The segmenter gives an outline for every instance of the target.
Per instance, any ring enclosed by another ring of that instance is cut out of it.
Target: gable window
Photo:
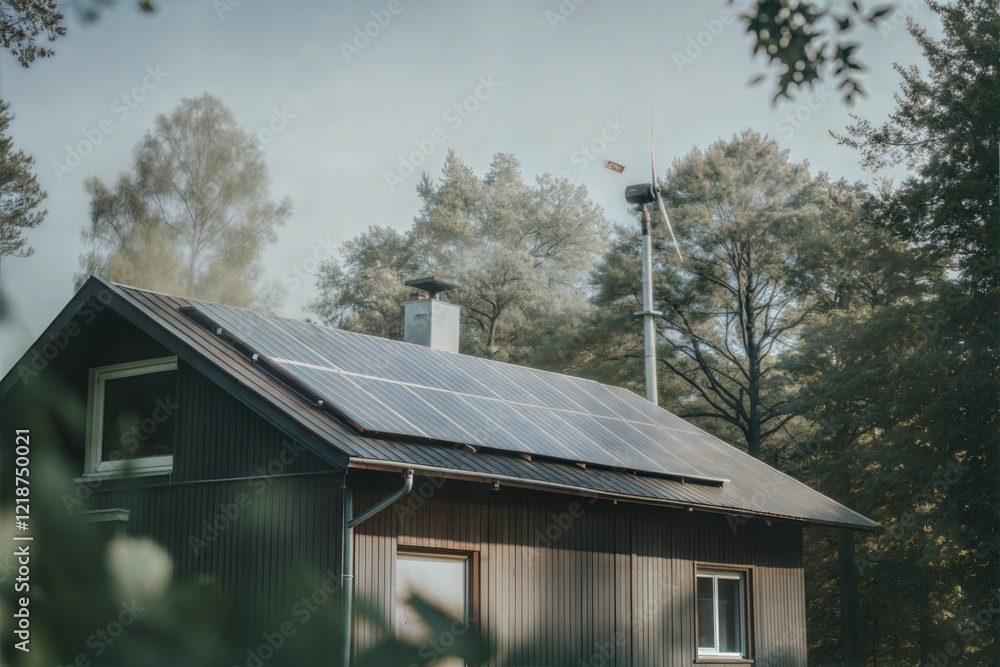
[[[746,572],[698,568],[696,581],[698,652],[698,656],[716,656],[732,658],[744,658],[748,656],[747,646],[746,591]]]
[[[88,424],[85,473],[90,474],[123,474],[144,475],[168,473],[172,470],[177,405],[177,357],[165,357],[155,359],[91,368],[88,402]]]

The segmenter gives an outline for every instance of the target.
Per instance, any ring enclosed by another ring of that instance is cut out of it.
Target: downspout
[[[353,510],[352,492],[345,479],[343,506],[343,544],[342,567],[343,625],[343,645],[341,661],[341,667],[350,667],[353,628],[352,619],[353,595],[353,528],[362,523],[396,502],[411,491],[413,486],[413,469],[407,469],[405,475],[404,484],[400,489],[358,516],[352,518]]]

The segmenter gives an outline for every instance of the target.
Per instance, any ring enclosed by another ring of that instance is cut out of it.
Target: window
[[[705,655],[738,658],[747,657],[746,588],[746,572],[715,570],[699,568],[697,572],[697,618],[698,652],[699,656]]]
[[[435,553],[398,553],[396,563],[396,634],[398,638],[417,643],[425,642],[426,650],[438,652],[430,662],[437,667],[463,667],[464,661],[451,655],[446,657],[447,647],[453,646],[460,635],[467,631],[472,620],[472,598],[470,594],[470,583],[473,577],[474,563],[469,554]],[[415,594],[457,619],[447,631],[452,637],[432,637],[430,629],[412,606],[407,602]]]
[[[143,475],[169,473],[172,468],[176,418],[177,360],[175,356],[120,364],[91,369],[88,408],[87,454],[85,472],[90,475],[124,474]]]

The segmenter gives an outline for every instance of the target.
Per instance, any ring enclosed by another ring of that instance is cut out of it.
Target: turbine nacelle
[[[640,206],[656,202],[658,198],[657,189],[653,184],[638,184],[628,185],[625,190],[625,198],[628,203]]]
[[[630,204],[642,207],[655,202],[673,242],[679,261],[684,262],[683,256],[673,230],[662,198],[663,194],[657,176],[655,157],[655,150],[654,123],[651,119],[651,183],[636,183],[625,188],[625,199]],[[605,168],[621,173],[626,169],[623,165],[606,159],[604,163]],[[645,227],[646,213],[644,209],[643,216],[644,223],[643,234],[648,234],[649,230]]]

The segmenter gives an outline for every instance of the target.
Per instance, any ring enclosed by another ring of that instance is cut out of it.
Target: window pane
[[[102,460],[114,460],[171,455],[173,451],[176,405],[174,401],[176,393],[176,372],[172,370],[104,380]]]
[[[425,648],[429,653],[430,663],[438,667],[463,667],[463,661],[454,657],[443,657],[446,649],[440,648],[452,646],[456,637],[433,637],[431,630],[416,611],[405,602],[415,594],[462,622],[468,622],[468,559],[463,557],[434,556],[413,554],[397,554],[396,575],[396,637],[415,642],[430,642]]]
[[[741,626],[740,592],[742,584],[740,580],[719,578],[717,582],[718,591],[719,639],[720,644],[719,649],[720,653],[742,653]]]
[[[713,579],[706,577],[697,577],[697,586],[698,644],[699,648],[715,649],[715,634],[713,592]]]

